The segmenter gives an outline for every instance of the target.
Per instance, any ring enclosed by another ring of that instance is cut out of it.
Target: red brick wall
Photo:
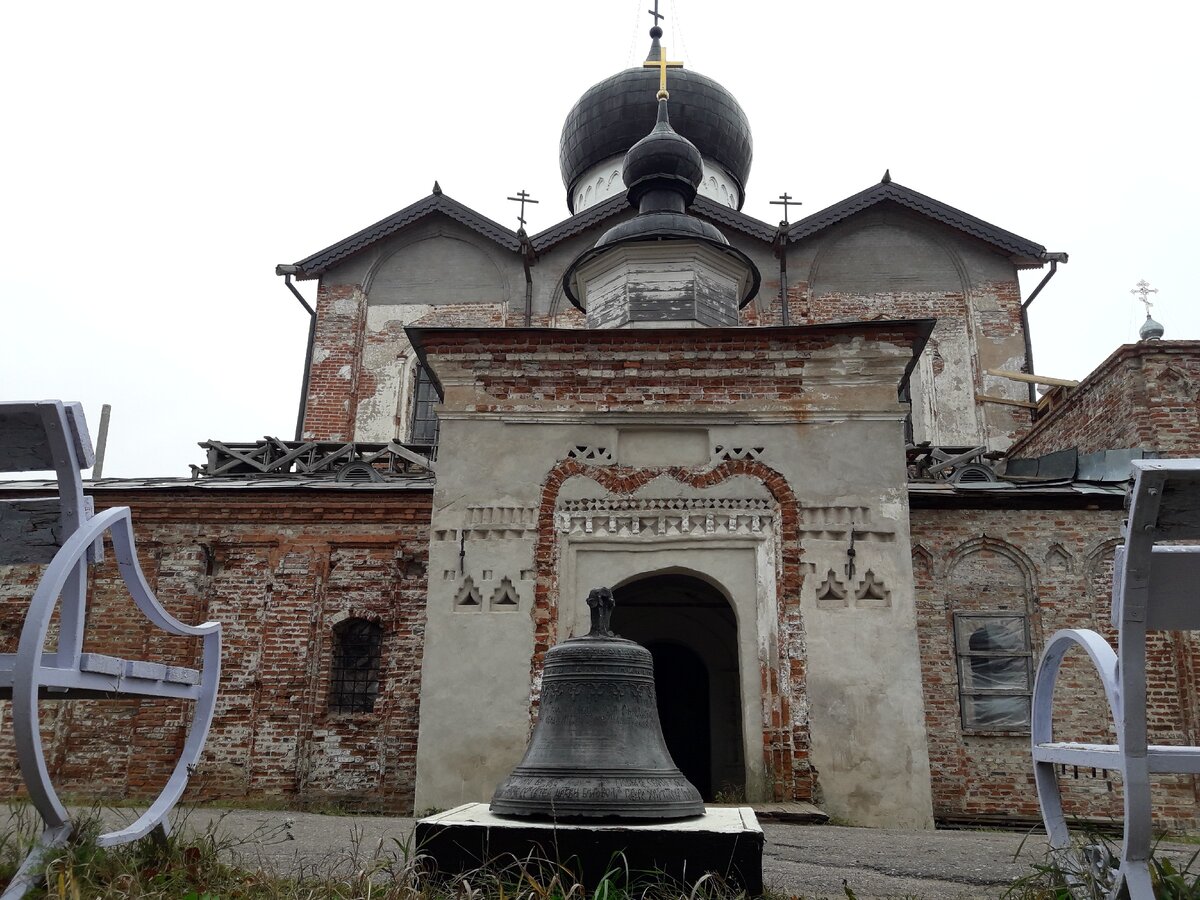
[[[1011,456],[1032,457],[1077,446],[1081,453],[1128,447],[1159,450],[1172,457],[1200,456],[1200,404],[1196,403],[1200,388],[1200,341],[1161,341],[1122,346],[1067,395],[1064,402],[1010,449]]]
[[[317,321],[302,437],[309,440],[352,440],[354,421],[360,389],[369,397],[374,386],[359,385],[359,379],[364,376],[362,352],[366,329],[366,298],[359,287],[352,285],[327,286],[323,281],[317,293]]]
[[[133,505],[142,564],[160,599],[183,621],[221,620],[225,625],[224,669],[218,714],[190,794],[194,798],[270,798],[299,805],[331,801],[395,812],[411,811],[423,632],[430,495],[424,492],[361,491],[98,492],[98,506]],[[998,509],[930,508],[920,499],[911,516],[918,624],[936,815],[943,819],[1033,818],[1038,814],[1025,733],[965,732],[961,723],[952,627],[954,612],[1026,611],[1035,658],[1045,637],[1062,627],[1093,627],[1116,639],[1107,623],[1113,550],[1122,514],[1117,500],[1103,509]],[[43,722],[54,781],[64,792],[143,797],[163,783],[183,740],[187,705],[168,701],[101,701],[45,704]],[[1192,635],[1153,635],[1149,656],[1151,740],[1164,743],[1200,743],[1200,647]],[[385,627],[381,690],[374,713],[329,713],[330,630],[349,616],[373,618]],[[120,588],[110,556],[94,579],[87,649],[189,664],[195,651],[188,641],[150,633]],[[781,671],[764,673],[764,694],[777,699],[778,730],[763,735],[783,796],[806,797],[812,786],[803,703],[804,660],[781,650]],[[1098,681],[1078,658],[1063,671],[1056,724],[1060,738],[1108,740],[1110,729]],[[1113,772],[1068,771],[1064,784],[1068,810],[1091,817],[1120,817],[1120,780]],[[35,566],[0,569],[0,652],[14,651],[22,613],[39,571]],[[1192,776],[1155,778],[1158,823],[1195,829],[1200,790]],[[10,731],[0,727],[0,792],[12,796],[20,790]],[[541,650],[554,640],[548,600],[555,584],[539,577],[537,622]],[[780,608],[789,642],[802,640],[797,611]],[[616,488],[631,489],[642,475],[606,469]],[[798,558],[787,553],[782,584],[791,585]],[[781,494],[781,514],[793,515],[794,502]],[[539,543],[539,569],[554,549]],[[728,464],[707,477],[735,474]]]
[[[1035,662],[1045,639],[1065,626],[1096,628],[1115,644],[1115,632],[1108,623],[1113,545],[1117,544],[1122,514],[1118,502],[1113,509],[981,509],[913,508],[911,515],[914,570],[935,813],[940,819],[1036,818],[1039,814],[1030,761],[1028,733],[964,732],[960,715],[958,671],[952,630],[954,612],[1024,611],[1028,616]],[[1196,674],[1200,669],[1200,646],[1190,634],[1153,633],[1148,651],[1149,719],[1153,743],[1198,743]],[[1062,673],[1056,698],[1055,733],[1060,740],[1113,741],[1106,704],[1099,682],[1085,657],[1073,650]],[[1069,814],[1099,818],[1122,818],[1120,777],[1114,772],[1069,769],[1064,780],[1064,802]],[[1192,829],[1197,826],[1200,783],[1194,776],[1155,776],[1156,818],[1160,825]]]
[[[208,491],[99,492],[96,506],[132,505],[142,565],[161,602],[185,623],[214,619],[223,622],[223,668],[217,712],[200,766],[188,790],[192,798],[271,798],[302,805],[328,801],[400,813],[412,811],[431,494],[426,491]],[[45,704],[43,718],[50,767],[59,791],[114,797],[146,797],[164,783],[183,741],[190,704],[175,701],[117,700]],[[195,664],[195,643],[150,629],[124,592],[110,555],[93,576],[86,649],[109,654]],[[328,710],[332,627],[347,617],[368,617],[383,626],[381,687],[372,713],[336,713]],[[40,567],[0,567],[0,652],[14,651],[24,608]],[[10,731],[0,728],[0,793],[11,796],[21,791]]]

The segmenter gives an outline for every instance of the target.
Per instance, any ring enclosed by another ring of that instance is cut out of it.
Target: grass
[[[92,815],[67,847],[46,855],[36,887],[27,897],[66,900],[137,898],[148,900],[377,900],[597,900],[738,900],[746,895],[711,873],[688,886],[658,873],[631,872],[618,857],[595,886],[584,886],[567,867],[533,856],[484,867],[449,879],[431,877],[422,856],[409,845],[393,840],[365,848],[358,832],[348,847],[332,851],[323,859],[303,861],[286,874],[271,871],[260,855],[263,847],[290,840],[290,822],[262,827],[243,837],[232,837],[218,819],[197,832],[182,822],[164,842],[149,839],[112,848],[97,847],[98,819]],[[36,818],[27,807],[11,807],[11,832],[0,837],[0,890],[12,877],[36,834]],[[787,895],[767,893],[768,900],[801,900]]]
[[[1120,841],[1109,832],[1085,826],[1072,833],[1078,835],[1071,847],[1063,851],[1049,851],[1043,860],[1032,865],[1030,874],[1013,883],[1003,896],[1007,900],[1105,900],[1111,893],[1119,865]],[[1156,900],[1200,900],[1200,850],[1195,851],[1184,863],[1160,850],[1156,844],[1149,863]]]
[[[77,837],[65,848],[47,855],[32,898],[87,900],[94,898],[145,898],[149,900],[316,900],[557,900],[737,900],[745,894],[711,873],[687,886],[661,874],[630,871],[621,858],[614,859],[605,875],[595,885],[581,885],[567,866],[532,856],[469,871],[452,879],[431,877],[420,853],[410,845],[390,838],[368,847],[357,829],[347,846],[331,848],[322,858],[298,861],[282,872],[265,859],[271,847],[291,840],[291,821],[285,819],[237,838],[219,817],[201,828],[186,825],[190,810],[184,810],[174,833],[164,841],[147,840],[114,848],[97,847],[98,812],[85,819]],[[1120,846],[1109,833],[1083,828],[1078,843],[1068,852],[1047,855],[1003,893],[1004,900],[1087,900],[1108,896]],[[1157,897],[1172,900],[1200,900],[1200,849],[1156,848],[1152,869]],[[8,829],[0,832],[0,889],[7,885],[41,825],[29,805],[11,804]],[[767,890],[766,900],[804,900],[790,891]],[[844,881],[839,895],[856,900],[854,887]]]

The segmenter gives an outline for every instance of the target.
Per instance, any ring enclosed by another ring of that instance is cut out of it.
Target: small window
[[[418,362],[415,368],[415,381],[413,405],[409,443],[416,445],[435,447],[438,441],[439,422],[434,408],[438,401],[433,381],[427,369]]]
[[[965,729],[1027,731],[1029,726],[1032,658],[1025,615],[960,613],[955,615],[955,641],[958,663],[962,724]]]
[[[381,658],[382,630],[377,623],[363,619],[347,619],[333,628],[333,654],[329,708],[336,712],[372,712],[379,689],[379,677]]]

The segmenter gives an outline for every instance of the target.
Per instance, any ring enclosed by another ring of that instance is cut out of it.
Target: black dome
[[[587,169],[605,160],[622,155],[646,135],[656,121],[659,74],[656,68],[629,68],[589,88],[571,110],[564,123],[560,145],[560,168],[567,191],[568,206],[574,212],[577,181]],[[671,126],[693,143],[705,157],[726,168],[743,193],[752,162],[752,138],[748,118],[734,97],[716,81],[687,68],[671,70],[668,77]]]
[[[658,110],[656,126],[626,153],[621,170],[624,183],[628,191],[628,201],[637,207],[643,194],[652,190],[666,188],[676,191],[683,197],[685,207],[692,203],[703,178],[702,155],[695,145],[673,130],[669,120],[666,100],[661,99],[657,101]]]

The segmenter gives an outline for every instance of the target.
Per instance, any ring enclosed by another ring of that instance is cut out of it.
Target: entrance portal
[[[743,759],[741,697],[739,680],[736,619],[732,607],[719,589],[694,575],[680,573],[650,575],[627,583],[613,590],[617,603],[612,622],[614,632],[645,645],[653,656],[659,715],[668,749],[677,766],[708,802],[717,798],[742,799],[745,795],[745,767]]]

